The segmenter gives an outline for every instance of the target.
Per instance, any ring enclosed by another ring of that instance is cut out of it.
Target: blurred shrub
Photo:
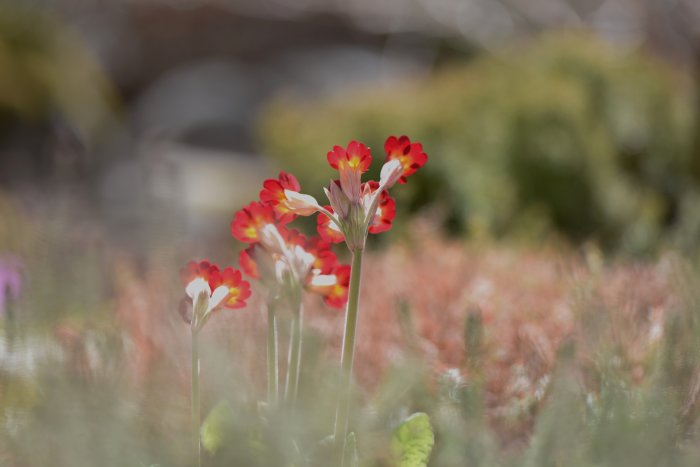
[[[383,139],[389,134],[405,134],[422,142],[431,159],[413,183],[398,191],[400,209],[415,209],[429,201],[438,203],[447,210],[446,221],[469,233],[538,235],[547,230],[562,232],[575,241],[593,238],[607,247],[638,253],[655,246],[672,228],[683,224],[681,213],[685,198],[698,187],[691,175],[691,98],[681,78],[673,75],[663,65],[638,54],[620,53],[584,36],[558,35],[546,36],[532,46],[507,49],[502,55],[483,57],[470,65],[444,70],[426,82],[409,82],[389,88],[344,94],[331,101],[310,103],[287,97],[272,103],[262,117],[259,135],[264,151],[299,176],[307,188],[327,183],[332,171],[318,170],[318,163],[332,146],[357,138],[374,148],[374,157],[383,158]]]
[[[45,11],[34,9],[27,6],[14,5],[0,5],[0,67],[3,71],[0,75],[0,124],[9,117],[38,121],[60,115],[66,119],[81,136],[89,140],[111,120],[116,100],[113,89],[81,38],[62,23],[60,19]]]

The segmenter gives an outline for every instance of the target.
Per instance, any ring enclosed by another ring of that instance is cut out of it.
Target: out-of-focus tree
[[[50,172],[88,169],[91,163],[89,147],[96,142],[113,117],[116,100],[111,86],[82,40],[59,20],[48,13],[24,8],[5,6],[0,8],[0,119],[0,175],[4,178],[16,175],[24,170],[28,159],[35,160],[31,164],[41,172]],[[47,131],[58,144],[49,149],[39,136],[46,136]],[[38,141],[26,142],[36,136]],[[35,149],[27,151],[27,146]]]

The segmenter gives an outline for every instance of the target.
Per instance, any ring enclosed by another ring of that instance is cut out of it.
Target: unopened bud
[[[309,216],[322,209],[321,208],[316,199],[312,196],[285,189],[284,191],[286,199],[286,204],[289,209],[296,214],[304,216]]]
[[[398,181],[401,176],[403,172],[403,168],[399,160],[393,159],[383,164],[380,175],[380,190],[388,189],[394,185]]]
[[[335,181],[331,181],[328,189],[324,187],[325,192],[335,213],[342,219],[347,217],[349,211],[350,201],[339,185]]]

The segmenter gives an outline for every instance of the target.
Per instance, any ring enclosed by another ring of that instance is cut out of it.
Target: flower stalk
[[[267,312],[267,361],[268,379],[267,383],[268,393],[268,403],[273,407],[277,405],[279,396],[279,373],[278,350],[277,316],[276,317],[277,299],[273,298],[268,301]]]
[[[301,302],[301,296],[292,300],[294,307],[291,325],[286,384],[285,391],[285,402],[288,408],[292,408],[295,406],[297,397],[301,370],[301,358],[303,334],[303,306]]]
[[[191,402],[192,440],[193,452],[196,453],[197,462],[197,466],[201,467],[201,453],[200,430],[201,421],[200,404],[200,383],[199,378],[200,366],[198,336],[198,332],[193,325],[191,331]]]
[[[240,271],[227,267],[222,270],[216,265],[205,260],[198,262],[190,261],[180,272],[181,279],[185,289],[185,296],[181,301],[179,311],[184,321],[190,326],[191,336],[191,431],[193,456],[197,457],[197,466],[201,467],[201,449],[200,430],[201,422],[200,399],[200,379],[199,332],[211,316],[223,308],[241,308],[246,306],[245,300],[250,296],[250,287],[248,282],[243,280]]]
[[[343,338],[341,360],[341,390],[337,405],[334,435],[336,446],[342,455],[345,448],[351,392],[352,372],[354,356],[356,329],[359,311],[359,301],[363,253],[364,249],[355,249],[352,254],[352,263],[345,323]]]

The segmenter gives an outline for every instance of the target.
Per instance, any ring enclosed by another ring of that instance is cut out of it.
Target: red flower
[[[406,183],[406,178],[410,175],[414,173],[427,162],[427,156],[423,151],[421,143],[416,142],[412,143],[408,137],[404,135],[398,138],[391,136],[385,141],[385,150],[387,157],[386,161],[393,160],[398,160],[401,164],[403,168],[403,172],[398,183]]]
[[[333,269],[332,273],[336,278],[336,282],[324,296],[324,300],[327,305],[334,308],[342,308],[347,301],[351,269],[349,265],[339,265]]]
[[[217,273],[213,278],[216,287],[212,287],[213,293],[213,297],[219,287],[223,286],[227,288],[228,294],[225,299],[221,302],[224,307],[234,309],[245,307],[247,298],[251,296],[250,285],[247,281],[243,280],[241,272],[231,267],[227,267],[219,274]]]
[[[394,199],[389,195],[387,191],[381,191],[377,209],[368,229],[371,234],[376,234],[390,230],[396,213],[396,204]],[[367,186],[370,194],[375,192],[379,187],[379,183],[376,181],[370,181],[363,184],[363,188]]]
[[[280,172],[278,179],[268,179],[263,182],[263,189],[259,194],[261,202],[272,207],[280,224],[285,224],[293,220],[296,216],[288,204],[288,198],[284,190],[289,190],[295,192],[300,192],[301,188],[299,182],[292,174],[288,174],[284,172]]]
[[[253,258],[254,254],[254,250],[258,247],[254,244],[249,247],[243,250],[239,254],[239,263],[244,273],[250,277],[254,279],[260,279],[260,274],[258,266],[256,262]]]
[[[348,169],[361,171],[361,173],[367,172],[372,160],[369,149],[362,143],[355,141],[351,141],[345,149],[337,145],[327,155],[327,159],[330,165],[335,169],[340,171]]]
[[[204,295],[205,302],[200,315],[196,317],[194,325],[201,326],[210,312],[221,307],[234,308],[241,308],[245,306],[245,300],[251,295],[249,283],[243,279],[240,271],[228,267],[221,271],[217,265],[205,260],[198,262],[188,262],[180,272],[181,279],[185,287],[186,297],[185,302],[190,307]],[[183,318],[187,322],[192,324],[193,314],[190,310],[181,310]]]
[[[208,283],[212,290],[216,288],[216,286],[212,286],[211,280],[213,276],[219,274],[219,269],[217,265],[213,264],[206,260],[199,261],[201,262],[190,261],[180,270],[180,276],[183,286],[186,286],[194,280],[198,278],[201,278]]]
[[[333,150],[327,153],[327,160],[331,166],[339,171],[341,188],[351,202],[358,202],[360,198],[361,175],[368,170],[372,160],[369,149],[363,144],[356,141],[351,141],[345,149],[339,146],[334,146]]]
[[[302,248],[306,246],[307,240],[306,236],[297,229],[292,229],[280,228],[279,230],[282,237],[286,245],[291,246],[301,246]]]
[[[317,271],[318,274],[330,274],[332,270],[337,264],[338,260],[336,254],[331,249],[331,244],[319,237],[314,236],[309,239],[306,244],[306,250],[316,257],[312,265],[312,270]]]
[[[275,219],[273,208],[257,202],[252,202],[246,207],[238,211],[234,216],[231,226],[232,235],[237,239],[246,243],[254,243],[261,240],[261,232],[265,225],[274,223]]]
[[[342,243],[345,239],[343,234],[333,222],[325,215],[319,214],[317,217],[317,231],[322,239],[330,243]],[[325,209],[332,213],[334,212],[332,206],[325,206]]]

